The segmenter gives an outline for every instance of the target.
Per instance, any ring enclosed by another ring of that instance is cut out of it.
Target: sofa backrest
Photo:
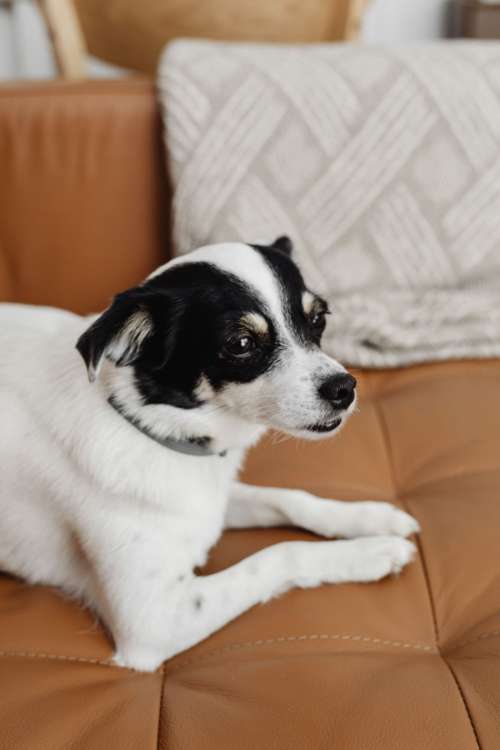
[[[105,307],[113,294],[139,281],[168,256],[168,191],[162,147],[160,121],[152,82],[132,78],[118,81],[92,81],[85,83],[38,83],[0,87],[0,300],[58,306],[82,313],[96,311]]]

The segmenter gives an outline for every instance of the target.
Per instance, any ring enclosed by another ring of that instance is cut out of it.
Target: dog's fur
[[[377,580],[399,570],[411,560],[415,548],[405,538],[419,529],[414,519],[389,504],[328,501],[301,491],[248,487],[235,481],[245,452],[270,426],[312,440],[329,434],[342,425],[354,408],[354,378],[318,348],[327,310],[325,302],[308,290],[290,256],[290,242],[282,237],[269,247],[229,243],[201,248],[158,269],[142,285],[118,295],[102,316],[88,319],[54,309],[16,305],[0,305],[0,468],[0,567],[31,582],[55,585],[94,608],[114,636],[116,664],[153,671],[161,662],[200,641],[249,608],[295,586],[314,587],[322,583]],[[270,547],[217,574],[199,578],[195,573],[225,528],[266,527],[291,523],[327,537],[364,538],[316,543],[289,542]],[[197,443],[215,455],[187,456],[157,442],[167,437]]]

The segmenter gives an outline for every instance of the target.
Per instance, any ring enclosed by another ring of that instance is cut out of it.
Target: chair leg
[[[347,41],[355,41],[359,38],[363,16],[370,1],[371,0],[350,0],[348,9],[344,39]]]
[[[47,27],[56,63],[61,76],[66,79],[80,79],[86,77],[86,46],[78,17],[72,0],[36,0]]]

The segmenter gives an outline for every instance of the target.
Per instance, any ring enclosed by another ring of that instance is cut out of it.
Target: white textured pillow
[[[270,241],[284,232],[293,239],[298,261],[310,285],[328,298],[337,314],[327,334],[326,346],[337,356],[353,364],[381,366],[452,357],[500,355],[500,175],[500,44],[462,42],[425,44],[386,49],[352,45],[283,46],[186,41],[172,43],[161,58],[159,88],[165,116],[168,157],[174,188],[174,242],[179,254],[206,243],[239,239],[249,242]]]

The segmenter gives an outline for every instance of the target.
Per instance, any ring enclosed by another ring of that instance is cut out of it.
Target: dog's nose
[[[325,380],[319,388],[319,393],[321,397],[333,405],[336,409],[347,409],[353,401],[355,396],[355,389],[357,381],[352,375],[345,373],[332,376]]]

